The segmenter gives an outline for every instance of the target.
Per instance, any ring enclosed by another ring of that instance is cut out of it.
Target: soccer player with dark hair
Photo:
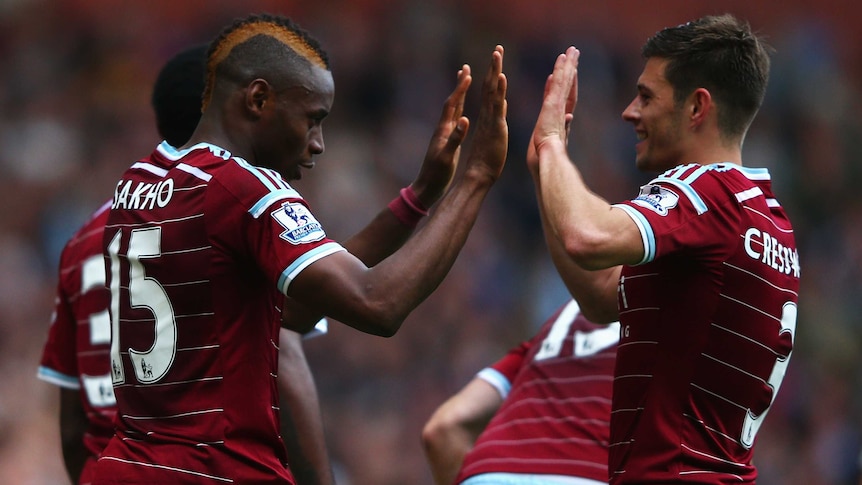
[[[543,103],[528,151],[528,165],[534,177],[547,240],[557,269],[588,318],[595,322],[621,321],[621,330],[613,392],[609,470],[611,484],[646,483],[754,483],[758,474],[752,460],[757,433],[777,395],[794,345],[800,269],[792,225],[772,190],[769,170],[742,166],[742,143],[763,99],[769,75],[769,49],[747,24],[730,15],[710,16],[657,32],[642,49],[646,64],[637,82],[637,95],[621,115],[633,125],[638,139],[635,161],[639,169],[659,174],[631,200],[612,205],[590,191],[567,153],[567,134],[578,98],[578,50],[571,47],[558,57],[546,87]]]
[[[54,316],[37,376],[61,387],[60,419],[62,451],[67,472],[72,483],[90,483],[95,460],[112,435],[116,405],[110,380],[109,361],[110,323],[108,317],[109,294],[105,288],[104,259],[102,253],[102,236],[107,215],[107,205],[100,208],[68,242],[61,256],[60,273]],[[305,483],[331,483],[332,479],[315,386],[296,332],[282,329],[279,347],[279,388],[282,399],[282,437],[288,450],[288,461],[294,474]],[[159,134],[172,146],[179,146],[189,139],[200,118],[207,44],[184,50],[169,60],[158,73],[151,98]],[[309,334],[318,335],[322,330],[316,329]]]
[[[110,296],[105,287],[106,279],[102,244],[104,225],[107,219],[109,203],[105,203],[70,239],[61,253],[57,291],[52,322],[37,373],[39,378],[60,387],[60,423],[61,443],[65,467],[72,483],[90,483],[95,460],[113,434],[113,420],[116,413],[116,404],[110,378],[109,353],[111,331],[108,310]],[[160,71],[152,93],[152,101],[159,134],[172,144],[181,144],[188,140],[199,118],[204,81],[204,57],[207,47],[203,45],[183,51],[167,62]]]
[[[523,484],[542,485],[599,485],[607,483],[609,426],[613,372],[620,324],[600,325],[588,321],[581,313],[577,302],[570,300],[559,308],[532,338],[511,349],[502,359],[482,370],[465,386],[437,408],[423,429],[422,438],[425,454],[437,485]]]
[[[111,375],[118,406],[117,430],[96,465],[94,483],[294,483],[279,441],[277,375],[280,308],[286,296],[289,303],[376,335],[393,336],[410,312],[432,293],[446,275],[465,242],[484,199],[502,171],[507,152],[506,78],[502,71],[503,47],[495,47],[482,88],[482,102],[466,167],[455,176],[455,165],[470,122],[462,114],[465,96],[472,79],[470,67],[463,65],[425,157],[448,162],[421,173],[371,224],[409,232],[432,205],[437,205],[425,222],[398,250],[389,245],[360,244],[381,253],[360,255],[327,237],[306,201],[287,183],[314,166],[313,158],[324,151],[322,124],[332,107],[335,88],[326,54],[312,37],[285,17],[254,15],[228,26],[209,47],[202,118],[190,140],[179,148],[162,142],[150,156],[133,164],[117,182],[104,238],[111,302]],[[284,317],[284,325],[304,332],[315,322]]]

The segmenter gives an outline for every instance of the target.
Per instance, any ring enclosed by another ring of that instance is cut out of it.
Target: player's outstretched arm
[[[579,302],[585,316],[596,322],[612,322],[618,319],[616,287],[621,264],[636,264],[643,258],[643,244],[638,230],[631,218],[591,191],[586,185],[578,169],[568,156],[567,145],[570,125],[578,99],[578,64],[580,52],[571,46],[565,53],[558,56],[552,73],[547,80],[542,105],[527,153],[528,168],[533,176],[546,239],[555,264],[568,289]]]
[[[502,172],[508,148],[508,128],[506,120],[506,78],[502,71],[503,48],[499,45],[495,50],[482,86],[482,98],[473,141],[464,169],[441,200],[427,221],[401,249],[371,268],[349,252],[339,252],[318,260],[300,273],[291,284],[286,293],[312,309],[368,333],[387,336],[394,334],[408,314],[438,286],[450,269],[467,238],[487,194]],[[458,121],[456,130],[467,132],[468,120],[462,117]]]
[[[365,227],[341,244],[368,267],[375,265],[401,247],[413,233],[419,221],[448,189],[458,165],[461,145],[467,132],[468,120],[463,114],[465,98],[472,79],[470,67],[466,64],[458,71],[456,87],[444,102],[442,112],[430,141],[423,162],[415,179]],[[323,316],[288,297],[285,301],[282,320],[285,327],[300,332],[306,332]],[[419,204],[415,209],[411,204]]]
[[[403,197],[409,197],[412,203],[418,203],[418,209],[427,212],[443,195],[450,185],[459,162],[460,149],[467,132],[468,120],[463,115],[464,105],[467,92],[472,80],[470,67],[465,65],[458,71],[456,87],[443,104],[442,112],[428,146],[423,162],[415,179],[406,189],[413,194],[399,195],[371,221],[371,223],[343,243],[345,248],[369,266],[375,265],[401,247],[413,232],[421,216],[404,205]]]
[[[467,385],[437,408],[423,428],[421,437],[425,456],[437,485],[451,485],[457,477],[465,456],[473,447],[477,438],[483,431],[502,403],[502,398],[497,390],[485,380],[475,377]]]

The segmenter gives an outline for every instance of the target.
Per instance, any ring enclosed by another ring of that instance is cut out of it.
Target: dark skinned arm
[[[484,199],[501,174],[505,162],[508,145],[507,109],[506,98],[507,80],[502,71],[503,49],[499,45],[492,55],[492,61],[484,80],[475,136],[463,173],[457,178],[424,225],[399,250],[370,268],[350,252],[342,251],[318,260],[300,273],[289,287],[287,293],[311,309],[364,332],[382,336],[394,335],[410,312],[423,301],[437,288],[453,265],[477,218]],[[461,116],[453,133],[466,133],[470,122]],[[469,74],[469,65],[462,70]]]
[[[83,443],[83,438],[88,425],[88,420],[81,401],[81,390],[60,388],[60,429],[62,453],[67,473],[72,483],[77,484],[88,456],[88,453]]]

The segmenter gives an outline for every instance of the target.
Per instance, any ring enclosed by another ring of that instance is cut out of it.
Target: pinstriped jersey
[[[560,308],[542,327],[534,337],[511,350],[503,359],[480,372],[479,376],[495,386],[504,398],[502,405],[465,458],[456,483],[473,476],[488,473],[544,474],[578,477],[606,483],[612,379],[619,325],[596,325],[583,318],[576,302],[571,300]]]
[[[96,483],[293,483],[280,437],[276,377],[280,303],[294,277],[313,262],[344,248],[328,238],[304,201],[275,171],[257,167],[214,145],[202,144],[180,151],[163,142],[151,156],[132,165],[117,184],[104,235],[113,331],[110,356],[111,375],[118,406],[117,436],[110,442],[96,466]]]
[[[754,483],[756,470],[752,463],[752,450],[758,430],[778,392],[793,348],[800,269],[792,225],[772,192],[769,171],[730,164],[699,165],[694,164],[675,167],[644,186],[635,199],[616,205],[631,215],[643,237],[645,255],[642,264],[623,267],[618,288],[619,315],[622,327],[615,375],[610,454],[611,483]]]
[[[58,284],[52,321],[37,372],[38,378],[67,389],[80,390],[82,405],[88,420],[88,426],[82,442],[89,455],[80,477],[80,483],[88,483],[97,457],[113,434],[113,420],[116,413],[115,400],[109,370],[108,357],[110,342],[110,322],[108,313],[109,295],[105,287],[105,269],[102,248],[103,230],[110,206],[106,203],[74,234],[64,247],[60,258]]]

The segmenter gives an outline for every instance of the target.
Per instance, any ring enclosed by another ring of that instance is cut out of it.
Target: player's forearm
[[[81,402],[81,397],[78,390],[60,389],[60,431],[62,452],[65,467],[72,483],[77,484],[89,454],[84,444],[83,439],[88,423],[86,415]]]
[[[371,270],[385,282],[378,287],[377,295],[372,300],[383,298],[393,313],[393,326],[389,329],[394,333],[411,310],[427,298],[439,285],[448,273],[464,245],[477,218],[484,200],[496,179],[482,173],[472,173],[468,171],[443,198],[424,226],[397,252]]]
[[[415,225],[404,224],[388,206],[378,213],[372,221],[357,233],[343,242],[342,246],[366,265],[372,267],[399,249],[409,238],[415,230]],[[312,328],[324,315],[305,306],[291,298],[286,298],[282,311],[282,323],[287,328],[302,333]]]
[[[347,239],[342,245],[369,267],[374,266],[400,248],[409,238],[413,233],[415,228],[404,224],[398,220],[391,210],[385,208],[366,226],[356,234]]]
[[[620,264],[620,256],[617,248],[618,218],[610,204],[587,187],[578,169],[568,158],[565,145],[560,141],[555,140],[542,146],[539,153],[539,184],[541,208],[547,218],[551,234],[558,240],[565,251],[578,265],[588,270],[595,270],[607,268]]]
[[[422,433],[423,449],[437,485],[449,485],[453,483],[463,463],[464,458],[471,449],[502,403],[502,398],[494,386],[480,378],[475,377],[467,385],[437,408],[423,428]]]
[[[425,451],[427,461],[436,485],[451,485],[455,481],[466,454],[469,450],[472,443],[468,443],[463,440],[459,441],[451,440],[444,446],[426,446]]]
[[[278,385],[280,397],[281,434],[288,453],[288,462],[295,477],[300,484],[319,485],[332,485],[334,481],[325,440],[325,435],[316,386],[302,348],[300,335],[288,330],[281,330],[280,336]]]
[[[540,217],[547,246],[552,260],[561,278],[569,292],[578,302],[584,316],[596,323],[609,323],[618,320],[618,308],[615,289],[619,274],[618,267],[594,271],[585,269],[574,261],[564,248],[559,238],[555,236],[543,208],[542,193],[536,179],[536,191],[540,213]]]

